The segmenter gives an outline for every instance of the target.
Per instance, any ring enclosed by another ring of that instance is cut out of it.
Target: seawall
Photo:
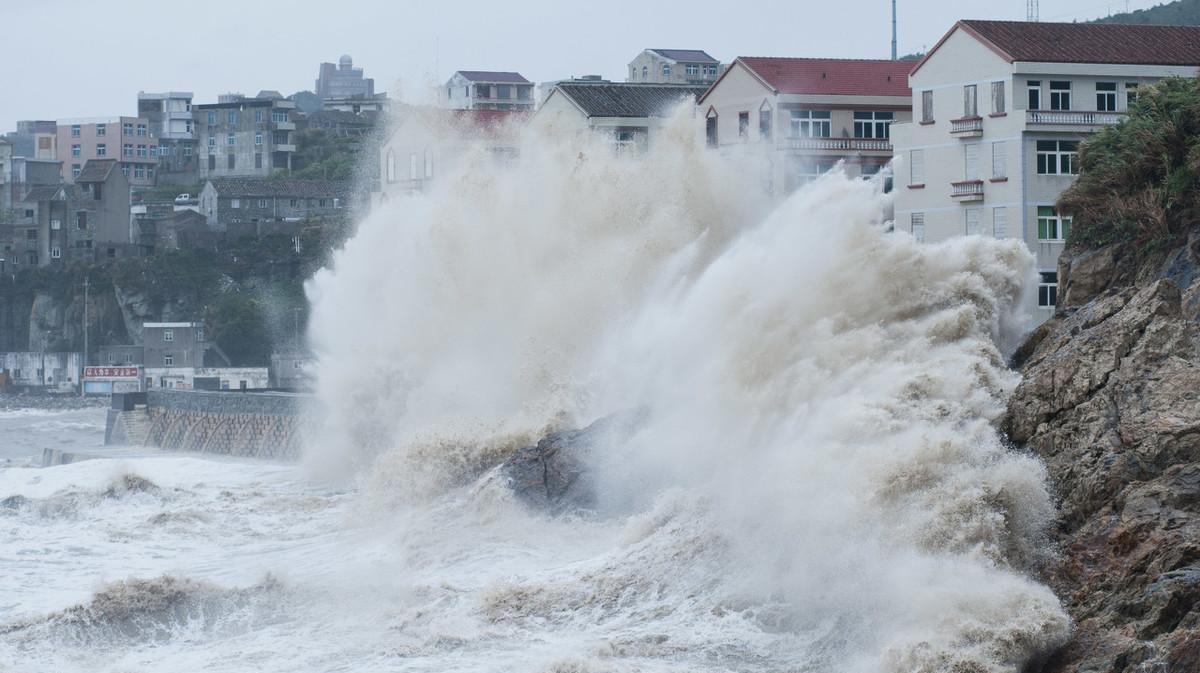
[[[299,458],[309,396],[296,393],[157,390],[142,394],[114,395],[107,421],[106,444],[155,447],[164,449],[280,460],[295,460]]]

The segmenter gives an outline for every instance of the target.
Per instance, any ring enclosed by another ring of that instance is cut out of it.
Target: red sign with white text
[[[139,368],[135,366],[103,367],[94,367],[90,366],[84,368],[84,378],[139,378]]]

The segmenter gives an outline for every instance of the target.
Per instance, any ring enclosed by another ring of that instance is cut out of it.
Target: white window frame
[[[386,178],[389,183],[395,182],[396,178],[396,169],[395,154],[390,148],[386,155]]]
[[[932,90],[924,90],[922,93],[922,122],[931,123],[934,121],[934,99]]]
[[[60,259],[62,256],[61,249],[56,246],[50,248],[50,257],[53,259]]]
[[[1069,80],[1054,80],[1049,82],[1050,90],[1050,110],[1055,111],[1068,111],[1072,109],[1072,82]],[[1066,88],[1057,87],[1054,85],[1061,85],[1066,83]]]
[[[173,329],[164,329],[163,334],[163,342],[174,342],[174,336]]]
[[[789,128],[790,138],[826,138],[831,137],[832,129],[832,115],[830,110],[820,110],[803,109],[799,110],[790,110]]]
[[[417,180],[419,176],[418,167],[418,155],[415,153],[410,153],[410,180]]]
[[[910,177],[910,185],[925,185],[925,158],[923,149],[917,149],[911,150],[909,159]]]
[[[233,209],[240,209],[240,199],[235,198],[230,200],[230,207]]]
[[[1041,271],[1039,274],[1038,297],[1038,304],[1039,308],[1055,308],[1057,303],[1058,280],[1056,271]]]
[[[1041,80],[1032,80],[1027,82],[1027,108],[1030,110],[1042,110],[1042,93]]]
[[[1039,242],[1064,242],[1073,223],[1073,217],[1059,213],[1054,205],[1038,205],[1037,210],[1037,234]],[[1044,213],[1047,209],[1050,213]]]
[[[1096,82],[1096,107],[1097,111],[1106,112],[1113,112],[1117,111],[1117,92],[1118,86],[1116,81],[1109,82]],[[1101,86],[1110,88],[1102,89]]]
[[[1035,169],[1038,175],[1075,175],[1079,173],[1078,141],[1072,140],[1036,140],[1035,145]],[[1044,143],[1054,143],[1054,149],[1044,149],[1040,146]],[[1075,149],[1064,149],[1064,143],[1073,144]],[[1062,170],[1065,164],[1068,170]]]
[[[174,358],[173,354],[163,354],[163,367],[174,367]]]
[[[853,114],[854,138],[881,139],[890,139],[890,126],[895,119],[895,113],[891,111],[855,111]]]

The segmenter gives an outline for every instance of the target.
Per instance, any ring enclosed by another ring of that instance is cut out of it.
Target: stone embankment
[[[106,434],[106,445],[143,446],[223,455],[286,460],[298,460],[304,428],[304,410],[309,398],[304,395],[268,392],[254,393],[162,390],[138,395],[113,395],[113,408],[109,410]]]

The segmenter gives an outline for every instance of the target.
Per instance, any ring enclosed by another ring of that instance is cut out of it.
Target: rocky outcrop
[[[1071,276],[1080,297],[1099,292],[1081,307],[1044,325],[1025,348],[1024,379],[1010,400],[1006,424],[1010,437],[1044,459],[1062,504],[1056,535],[1061,555],[1046,571],[1046,580],[1056,590],[1075,621],[1076,634],[1073,641],[1040,669],[1046,673],[1141,671],[1176,673],[1200,671],[1200,432],[1200,327],[1187,311],[1183,295],[1172,280],[1158,280],[1140,288],[1102,288],[1098,273]],[[1076,258],[1073,272],[1108,262]]]

